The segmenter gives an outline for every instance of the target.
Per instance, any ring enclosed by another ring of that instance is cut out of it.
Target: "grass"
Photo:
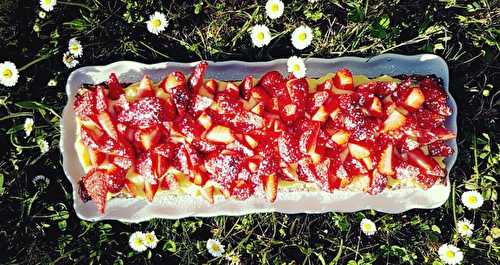
[[[4,0],[0,2],[0,62],[7,60],[14,62],[22,72],[16,87],[0,87],[0,244],[2,264],[151,264],[230,263],[229,257],[247,264],[440,264],[437,249],[444,243],[456,244],[464,253],[464,264],[500,264],[500,239],[492,237],[492,227],[500,227],[498,198],[500,159],[499,143],[500,65],[500,2],[496,0],[459,1],[451,0],[429,1],[320,1],[313,3],[298,1],[287,3],[283,17],[272,21],[265,17],[263,1],[175,1],[169,2],[120,0],[63,0],[43,19],[38,17],[39,1]],[[105,64],[124,59],[151,63],[169,60],[187,62],[201,59],[261,61],[298,55],[304,57],[371,56],[386,52],[413,54],[425,52],[435,53],[445,58],[450,68],[450,89],[459,106],[459,154],[457,162],[450,174],[453,189],[449,200],[442,207],[431,210],[415,210],[393,215],[367,211],[352,213],[301,214],[289,215],[276,213],[247,215],[239,217],[192,218],[178,220],[154,220],[137,224],[128,224],[115,221],[87,222],[77,218],[72,206],[72,189],[62,170],[60,153],[58,147],[60,114],[66,101],[64,90],[65,80],[70,72],[61,61],[68,39],[76,37],[84,44],[84,55],[79,66]],[[142,253],[133,252],[128,245],[129,234],[139,231],[155,231],[161,241],[156,249]],[[301,23],[311,26],[316,34],[312,46],[300,52],[292,48],[289,38],[291,31]],[[266,23],[275,37],[269,46],[259,49],[253,47],[247,30],[256,23]],[[161,11],[168,15],[169,25],[166,31],[157,36],[146,31],[145,22],[153,11]],[[478,210],[466,210],[460,201],[460,194],[469,189],[479,190],[485,198],[485,204]],[[206,250],[205,243],[209,238],[218,238],[226,247],[226,256],[214,259]],[[471,238],[459,237],[454,224],[464,218],[471,220],[476,227]],[[369,238],[360,232],[359,223],[364,216],[375,221],[380,230]],[[22,126],[26,117],[34,118],[36,127],[30,137],[24,137]],[[42,155],[37,141],[47,140],[51,149]],[[56,86],[47,86],[50,79],[58,81]]]

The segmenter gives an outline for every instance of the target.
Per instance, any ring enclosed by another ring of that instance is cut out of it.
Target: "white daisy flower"
[[[369,236],[374,235],[377,230],[377,228],[374,222],[366,218],[363,218],[360,224],[361,229],[364,234]]]
[[[27,138],[30,135],[33,129],[34,124],[34,120],[31,118],[26,118],[23,126],[23,127]]]
[[[164,31],[167,26],[167,22],[166,17],[163,13],[159,12],[156,12],[152,15],[150,15],[150,18],[146,23],[148,31],[152,33],[157,35],[161,32]]]
[[[83,49],[81,43],[75,38],[71,38],[69,41],[68,45],[68,49],[71,55],[72,54],[75,57],[73,58],[77,58],[83,55]]]
[[[42,154],[44,154],[44,153],[48,152],[49,148],[49,143],[45,140],[38,140],[37,143],[39,147]]]
[[[461,199],[462,202],[467,208],[472,209],[476,209],[482,206],[482,205],[484,201],[483,197],[479,192],[475,191],[467,191],[462,194]]]
[[[206,246],[208,251],[211,255],[215,257],[219,257],[225,252],[224,245],[223,245],[216,239],[209,239],[207,242]]]
[[[280,0],[268,0],[266,3],[265,8],[267,16],[272,19],[276,19],[283,15],[284,9],[284,5],[282,1]]]
[[[40,7],[47,12],[48,12],[52,11],[57,3],[57,0],[40,0]]]
[[[495,239],[500,238],[500,228],[496,227],[492,227],[491,230],[491,236]]]
[[[46,13],[43,11],[39,11],[38,16],[43,19],[46,17]]]
[[[57,86],[57,80],[53,79],[50,79],[47,85],[51,87],[53,87]]]
[[[457,230],[460,235],[464,237],[468,237],[472,236],[474,227],[474,223],[473,225],[468,219],[463,219],[457,223]]]
[[[311,44],[313,37],[313,33],[311,28],[307,26],[300,26],[294,30],[292,34],[291,40],[293,45],[296,49],[301,50],[306,48]]]
[[[15,64],[9,61],[6,61],[0,64],[0,84],[9,87],[15,86],[17,82],[19,77],[19,73],[17,68]]]
[[[129,244],[132,249],[138,252],[142,252],[146,250],[147,248],[147,246],[145,244],[145,234],[139,231],[132,233],[129,239]]]
[[[293,75],[297,78],[302,78],[306,76],[306,72],[307,68],[306,67],[303,59],[299,57],[295,56],[291,56],[287,61],[287,64],[288,72],[293,73]]]
[[[75,59],[74,55],[73,55],[69,52],[67,52],[63,54],[63,61],[67,68],[74,68],[79,62],[79,61]]]
[[[251,32],[251,37],[253,45],[260,48],[269,44],[271,40],[271,35],[268,27],[264,25],[256,25],[252,27]]]
[[[38,24],[34,24],[33,27],[33,31],[38,33],[39,31],[40,33],[40,29],[41,30],[39,25]]]
[[[308,0],[309,3],[314,3],[318,1],[319,0]]]
[[[150,232],[145,233],[144,238],[144,244],[148,247],[152,249],[153,249],[156,247],[159,240],[158,239],[156,236],[154,231]]]
[[[454,265],[455,264],[459,264],[462,262],[463,258],[463,254],[461,250],[455,246],[450,244],[444,244],[439,248],[438,252],[440,259],[446,264]]]

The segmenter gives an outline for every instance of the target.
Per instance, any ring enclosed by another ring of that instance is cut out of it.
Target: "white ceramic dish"
[[[352,212],[365,209],[371,209],[388,213],[398,213],[415,208],[435,208],[441,206],[449,197],[450,189],[448,176],[444,184],[437,184],[427,190],[411,188],[392,191],[386,191],[374,196],[362,192],[336,191],[332,193],[320,192],[309,192],[279,193],[275,203],[269,203],[263,198],[253,197],[244,201],[222,200],[210,205],[201,198],[194,198],[190,196],[157,196],[151,204],[145,200],[120,198],[108,201],[105,214],[100,216],[93,202],[83,203],[78,194],[78,181],[84,173],[79,161],[74,147],[76,123],[72,106],[76,92],[82,83],[97,83],[105,81],[111,72],[115,72],[121,82],[135,82],[141,79],[144,74],[150,75],[153,80],[158,81],[171,71],[178,70],[188,73],[196,63],[180,63],[170,62],[149,65],[130,61],[122,61],[103,66],[93,66],[83,67],[72,72],[67,81],[66,90],[69,99],[62,115],[60,148],[63,155],[63,167],[66,175],[73,187],[74,208],[80,219],[93,220],[113,219],[129,222],[139,222],[154,218],[167,218],[171,219],[196,216],[239,215],[274,211],[285,213],[320,213],[333,211],[344,212]],[[444,87],[448,93],[449,75],[446,62],[438,56],[427,54],[408,56],[392,54],[385,54],[370,58],[346,57],[331,59],[310,58],[306,60],[308,76],[317,76],[346,67],[356,74],[362,74],[373,77],[385,74],[389,75],[410,74],[434,74],[443,79]],[[244,62],[238,61],[210,62],[206,76],[223,80],[238,80],[248,73],[258,77],[271,69],[286,73],[286,58],[265,62]],[[456,134],[457,105],[450,94],[448,102],[454,113],[446,120],[446,127]],[[448,143],[456,152],[446,160],[447,170],[450,171],[456,159],[457,151],[456,139]]]

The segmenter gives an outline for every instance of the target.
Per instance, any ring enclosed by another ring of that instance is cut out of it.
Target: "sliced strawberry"
[[[113,139],[118,139],[119,134],[117,128],[117,124],[115,120],[110,114],[110,113],[106,111],[103,111],[98,114],[97,118],[101,126],[106,133]]]
[[[137,96],[140,97],[152,97],[156,94],[155,93],[153,86],[153,83],[149,76],[147,75],[145,75],[141,81],[137,92]]]
[[[424,94],[421,89],[417,87],[413,87],[408,95],[405,99],[404,102],[406,106],[410,107],[410,109],[414,109],[415,110],[420,108],[424,102],[425,101],[425,97]]]
[[[214,95],[217,93],[219,86],[219,85],[216,80],[212,79],[210,79],[205,82],[205,88],[209,94]]]
[[[300,133],[299,143],[299,147],[301,152],[305,154],[307,154],[313,151],[314,151],[319,133],[321,124],[319,122],[306,120],[302,120],[297,124],[300,124],[299,135]]]
[[[188,112],[192,104],[191,99],[191,93],[187,85],[185,75],[181,72],[173,72],[168,75],[164,83],[163,88],[165,91],[173,96],[173,101],[178,113],[181,115],[183,115]]]
[[[96,88],[96,110],[99,112],[107,111],[108,110],[109,102],[108,96],[106,91],[104,87],[102,85],[98,85]]]
[[[250,92],[251,96],[257,100],[258,102],[262,102],[263,103],[266,110],[271,111],[273,110],[273,103],[271,97],[263,88],[259,86],[256,86],[252,88]]]
[[[444,157],[450,156],[454,152],[452,148],[447,145],[442,141],[437,141],[428,145],[428,149],[431,156],[446,156]]]
[[[240,92],[239,88],[236,84],[232,82],[228,82],[226,85],[224,92],[227,95],[235,100],[239,100],[240,98]]]
[[[419,167],[424,170],[424,172],[428,175],[437,176],[441,176],[439,177],[445,176],[445,172],[444,171],[435,160],[430,157],[426,156],[420,149],[415,149],[407,153],[407,157],[409,162]]]
[[[446,141],[446,140],[450,140],[456,138],[456,134],[453,133],[443,126],[441,126],[431,129],[431,132],[436,136],[437,140]]]
[[[230,185],[229,190],[231,196],[239,200],[244,200],[248,198],[254,194],[254,185],[251,181],[242,179],[237,179],[233,181],[234,182]]]
[[[310,115],[314,115],[317,111],[328,99],[330,95],[331,94],[327,91],[318,91],[316,92],[308,95],[307,98],[307,111]]]
[[[343,164],[344,167],[350,177],[352,177],[368,173],[364,163],[362,161],[355,158],[350,155],[349,154]]]
[[[398,111],[396,110],[395,110],[391,113],[390,113],[386,120],[384,122],[383,127],[383,131],[385,132],[399,129],[400,127],[404,125],[406,121],[406,117]]]
[[[233,151],[228,151],[226,150],[221,152],[210,154],[205,161],[204,165],[207,171],[212,174],[212,179],[226,188],[229,188],[232,183],[236,179],[242,168],[243,159],[241,154]]]
[[[288,81],[286,85],[288,94],[292,103],[296,105],[297,105],[297,111],[301,113],[305,112],[306,106],[306,101],[308,93],[309,87],[306,79],[304,78],[300,78],[302,79],[295,79]]]
[[[147,200],[150,202],[152,201],[158,189],[159,185],[156,181],[155,183],[146,182],[144,184],[144,192]]]
[[[283,94],[284,93],[286,88],[285,83],[285,78],[279,72],[275,71],[269,71],[261,77],[258,83],[258,85],[264,88],[265,89],[267,93],[273,97],[277,97]]]
[[[300,151],[298,138],[296,137],[290,133],[283,131],[281,135],[278,139],[278,148],[280,156],[283,160],[284,161],[288,163],[294,163],[298,161],[303,156]]]
[[[349,70],[344,68],[345,69],[340,69],[336,74],[333,79],[333,84],[336,88],[344,90],[352,90],[353,88],[353,79],[352,74]]]
[[[421,146],[420,142],[413,138],[407,135],[405,135],[398,139],[396,143],[397,150],[401,153],[405,153],[409,151],[413,150],[420,147]]]
[[[148,127],[158,125],[162,122],[166,120],[165,112],[164,111],[164,107],[159,99],[155,97],[144,97],[131,104],[129,111],[122,111],[118,113],[117,120],[122,123],[129,125],[141,127]]]
[[[126,157],[114,156],[112,159],[113,164],[125,170],[127,170],[133,166],[134,164],[135,163],[133,158]]]
[[[94,150],[98,150],[100,146],[101,144],[102,146],[101,138],[102,134],[97,134],[93,131],[85,127],[81,127],[80,130],[80,136],[84,144],[88,147]]]
[[[395,173],[394,168],[394,164],[393,145],[391,144],[387,144],[385,148],[383,150],[380,156],[379,162],[377,168],[379,173],[389,176],[393,176]]]
[[[272,174],[270,175],[266,175],[262,177],[262,181],[264,190],[266,194],[266,198],[267,198],[269,202],[273,202],[276,200],[279,180],[277,174]]]
[[[364,144],[351,142],[352,143],[348,143],[348,147],[351,155],[355,158],[358,159],[362,159],[370,156],[371,152],[370,153],[370,148]]]
[[[370,180],[370,186],[368,191],[371,195],[375,195],[380,193],[386,188],[388,180],[386,176],[382,174],[378,173],[377,169],[372,172],[371,182]]]
[[[200,88],[203,84],[205,75],[208,65],[209,64],[205,61],[201,61],[194,67],[190,76],[188,80],[188,83],[190,88],[193,93],[198,94],[198,92]]]
[[[425,189],[427,189],[433,186],[439,178],[439,176],[433,175],[423,174],[419,174],[416,178],[417,182],[424,186]]]
[[[96,93],[94,90],[86,89],[80,89],[77,94],[74,101],[73,106],[75,112],[77,116],[83,117],[87,117],[91,118],[97,114],[96,101]]]
[[[114,108],[115,113],[120,113],[124,111],[128,111],[130,109],[130,105],[131,105],[127,98],[125,94],[122,94],[118,96],[118,97],[112,104],[113,110]]]
[[[395,175],[396,179],[414,179],[419,175],[421,174],[420,169],[417,167],[409,164],[408,162],[404,161],[398,161],[397,165],[395,168],[396,173]]]
[[[260,116],[252,112],[248,111],[243,111],[239,113],[238,113],[230,120],[230,124],[234,131],[236,131],[242,133],[246,133],[263,128],[264,124],[264,119]]]
[[[146,151],[153,147],[157,145],[157,144],[160,140],[162,136],[162,131],[160,126],[156,125],[154,126],[142,129],[138,129],[135,133],[135,141],[139,147],[141,149],[145,151]]]
[[[107,170],[104,176],[105,176],[106,180],[107,190],[112,193],[117,193],[121,191],[124,188],[125,184],[126,176],[125,178],[126,172],[127,171],[119,167],[111,167],[111,168]]]
[[[186,115],[182,116],[178,116],[175,120],[173,126],[175,130],[181,133],[185,136],[193,139],[198,138],[200,138],[205,129],[201,126],[201,124],[197,122],[194,118],[189,115]]]
[[[368,104],[368,110],[371,115],[379,118],[384,116],[381,100],[377,97],[374,97]]]
[[[103,163],[106,158],[106,155],[103,153],[97,150],[92,149],[88,148],[89,156],[91,162],[94,167],[97,167]]]
[[[250,75],[246,75],[241,82],[239,88],[240,94],[243,99],[248,100],[250,97],[251,92],[250,92],[254,86],[253,77]]]
[[[306,157],[308,158],[303,158],[298,161],[298,163],[297,172],[300,180],[307,182],[313,182],[317,180],[318,178],[316,174],[316,171],[315,166],[312,162],[310,158]]]
[[[104,214],[106,205],[106,200],[108,189],[107,183],[104,170],[97,170],[93,169],[86,174],[82,179],[83,184],[86,192],[92,200],[96,204],[98,211],[102,214]]]
[[[121,95],[125,93],[123,88],[119,82],[117,77],[115,73],[111,73],[108,80],[106,82],[108,86],[109,90],[109,97],[113,100],[115,100],[119,98],[120,96]]]
[[[190,175],[190,178],[191,182],[197,185],[202,186],[210,179],[210,175],[201,167],[197,167],[195,170],[194,169]]]
[[[230,128],[224,126],[218,125],[211,128],[206,135],[206,139],[212,142],[219,143],[228,144],[234,141],[235,139],[234,135]]]
[[[136,167],[136,171],[144,178],[144,183],[156,184],[157,182],[157,178],[155,174],[155,171],[153,167],[153,158],[154,154],[151,150],[150,151],[142,153],[137,161]]]

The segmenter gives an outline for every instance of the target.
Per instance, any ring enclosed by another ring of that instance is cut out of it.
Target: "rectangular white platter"
[[[188,74],[196,63],[184,63],[168,62],[149,65],[130,61],[122,61],[103,66],[89,66],[80,68],[72,72],[67,81],[66,90],[68,101],[62,115],[60,148],[63,156],[63,169],[73,188],[74,208],[79,218],[93,221],[111,219],[127,222],[140,222],[155,218],[163,218],[174,219],[195,216],[241,215],[245,214],[269,212],[298,213],[351,212],[368,209],[389,213],[399,213],[415,208],[435,208],[441,206],[448,198],[450,192],[449,177],[442,183],[437,183],[429,189],[406,188],[392,191],[386,190],[376,196],[361,192],[335,190],[333,193],[321,192],[278,192],[277,200],[273,203],[267,202],[265,198],[252,197],[244,201],[230,200],[216,200],[216,204],[210,205],[202,197],[162,195],[160,192],[151,203],[141,199],[116,198],[108,201],[105,214],[100,216],[93,202],[84,203],[80,198],[78,192],[78,182],[84,173],[83,169],[79,162],[74,145],[76,128],[75,115],[72,106],[78,89],[82,83],[99,83],[105,81],[112,72],[116,73],[121,82],[138,82],[146,73],[156,82],[162,80],[166,74],[178,70]],[[447,64],[442,58],[435,55],[427,54],[408,56],[393,54],[385,54],[369,58],[345,57],[331,59],[309,58],[305,60],[308,76],[316,77],[346,67],[356,74],[363,74],[373,78],[380,75],[420,74],[424,75],[433,74],[441,78],[448,95],[449,74]],[[286,58],[265,62],[245,62],[239,61],[209,62],[207,77],[222,80],[239,80],[248,74],[258,77],[270,70],[277,70],[286,75]],[[457,116],[457,106],[450,94],[448,102],[454,112],[446,121],[446,128],[457,134],[456,120]],[[456,140],[452,140],[447,143],[455,150],[454,154],[445,160],[448,172],[450,171],[457,157],[457,147]]]

